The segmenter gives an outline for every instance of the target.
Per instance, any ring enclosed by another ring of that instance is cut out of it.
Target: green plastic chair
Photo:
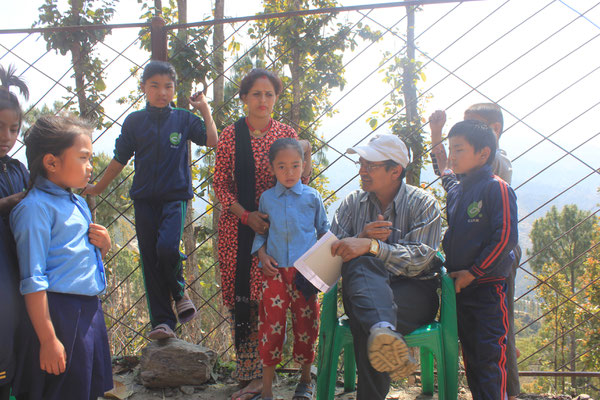
[[[428,395],[433,395],[434,389],[434,357],[437,364],[438,378],[438,400],[456,400],[458,391],[458,342],[455,291],[453,279],[442,268],[441,281],[441,301],[440,320],[419,328],[410,334],[404,337],[409,347],[420,347],[422,393]],[[351,332],[346,317],[337,318],[337,284],[323,297],[321,316],[321,324],[319,337],[317,391],[317,400],[329,400],[334,398],[336,382],[338,362],[342,348],[344,351],[344,388],[346,392],[355,390],[356,374],[356,365]]]

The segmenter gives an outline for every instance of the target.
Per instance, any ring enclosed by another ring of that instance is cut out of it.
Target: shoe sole
[[[417,369],[417,363],[410,357],[407,345],[400,335],[395,335],[386,329],[381,332],[376,331],[369,337],[368,348],[368,354],[369,360],[374,369],[380,372],[387,372],[393,380],[397,380],[401,378],[409,375]]]
[[[418,369],[418,365],[414,359],[409,355],[409,360],[405,363],[403,367],[389,373],[390,377],[392,381],[396,381],[411,375]]]

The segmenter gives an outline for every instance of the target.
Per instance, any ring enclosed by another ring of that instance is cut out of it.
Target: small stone
[[[195,392],[195,388],[192,386],[181,386],[179,390],[185,394],[190,395],[194,393]]]
[[[143,385],[147,387],[160,388],[200,385],[208,381],[211,377],[212,370],[216,361],[217,355],[213,350],[177,339],[167,339],[159,341],[152,342],[142,350],[142,355],[140,361],[140,378]]]

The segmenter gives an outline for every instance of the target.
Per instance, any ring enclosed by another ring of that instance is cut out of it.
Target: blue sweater
[[[25,166],[19,161],[8,156],[0,158],[0,198],[2,198],[24,191],[27,186],[29,178],[29,174]]]
[[[0,217],[0,313],[2,320],[0,327],[0,373],[0,385],[4,385],[12,380],[14,369],[14,341],[19,320],[24,312],[23,301],[18,289],[19,281],[18,265],[14,240],[9,228],[8,215]],[[6,155],[0,159],[0,199],[21,192],[26,189],[29,176],[28,171],[22,163]]]
[[[156,199],[168,201],[187,200],[193,197],[191,178],[188,165],[188,139],[199,145],[206,145],[206,130],[203,120],[189,111],[172,107],[158,108],[148,106],[143,110],[137,111],[128,115],[123,123],[121,135],[116,139],[114,156],[115,160],[125,166],[134,154],[135,173],[130,193],[132,199]]]
[[[518,242],[518,222],[516,196],[508,184],[498,177],[493,175],[490,166],[486,165],[477,170],[461,177],[459,182],[453,173],[442,176],[442,184],[447,193],[447,205],[448,227],[443,240],[443,247],[446,257],[446,266],[449,272],[468,269],[477,279],[472,284],[478,284],[503,280],[508,276],[514,257],[512,251]]]

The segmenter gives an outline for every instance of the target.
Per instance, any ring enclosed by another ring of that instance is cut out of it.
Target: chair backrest
[[[333,331],[333,328],[337,325],[338,321],[337,308],[337,295],[338,287],[337,282],[328,292],[323,295],[320,322],[321,322],[320,329],[321,332]]]
[[[448,275],[446,269],[442,267],[441,276],[441,298],[440,321],[442,328],[443,338],[452,338],[457,337],[456,299],[454,280]]]

